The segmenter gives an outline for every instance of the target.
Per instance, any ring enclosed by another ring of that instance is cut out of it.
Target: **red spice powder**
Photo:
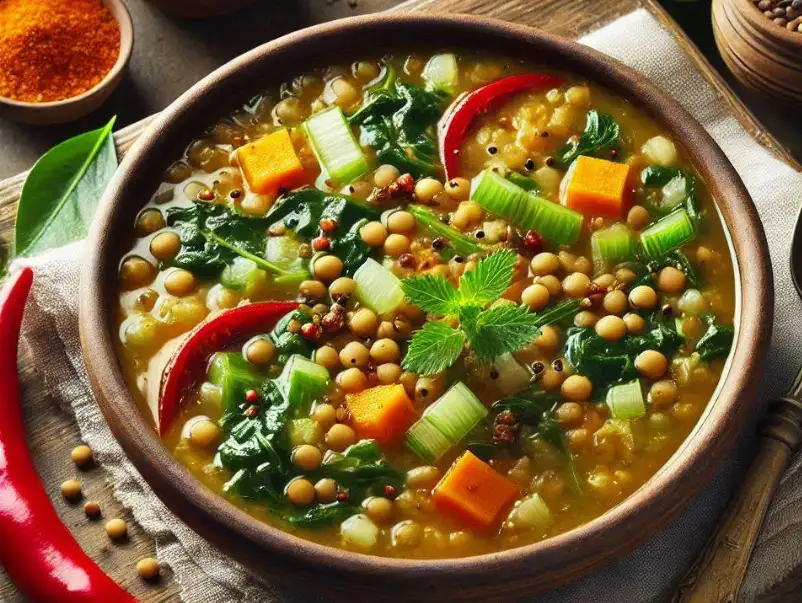
[[[92,88],[102,80],[115,64],[120,52],[120,33],[118,24],[107,8],[98,0],[0,0],[0,96],[27,102],[49,102],[74,97]]]

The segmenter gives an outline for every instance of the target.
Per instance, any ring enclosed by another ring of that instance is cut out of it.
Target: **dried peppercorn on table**
[[[122,546],[110,544],[101,524],[88,521],[83,512],[83,505],[68,505],[58,492],[58,484],[77,474],[68,454],[79,441],[75,422],[51,402],[29,365],[22,359],[26,423],[38,468],[47,484],[58,509],[85,549],[109,574],[143,601],[168,601],[177,599],[178,587],[167,573],[159,584],[152,586],[142,583],[136,575],[135,564],[138,559],[154,554],[154,544],[134,523],[129,521],[131,540]],[[666,17],[655,4],[633,0],[614,0],[601,4],[587,0],[571,3],[536,0],[528,3],[519,2],[500,5],[494,2],[467,0],[430,0],[403,7],[448,12],[475,12],[527,23],[574,38],[640,6],[645,6],[662,20]],[[732,103],[733,111],[748,128],[779,155],[784,153],[771,138],[761,132],[747,112],[671,22],[663,21],[680,36],[680,43],[693,57],[700,69],[720,92],[725,102]],[[105,483],[102,470],[94,469],[87,472],[78,472],[77,476],[83,481],[87,498],[99,501],[107,519],[121,515],[121,506],[112,498],[110,486]],[[13,228],[14,205],[21,180],[0,185],[0,236],[7,241]],[[331,16],[342,16],[387,8],[394,2],[364,0],[355,11],[341,3],[331,8]],[[13,587],[4,578],[0,583],[0,597],[5,601],[22,601]],[[117,139],[122,149],[130,142],[139,130],[136,126]]]

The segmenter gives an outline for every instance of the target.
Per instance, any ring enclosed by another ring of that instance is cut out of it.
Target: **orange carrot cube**
[[[260,194],[275,193],[280,187],[293,188],[303,183],[304,179],[304,169],[297,155],[288,130],[283,129],[265,136],[243,146],[238,151],[238,157],[241,170],[251,190]]]
[[[497,525],[503,512],[520,494],[519,487],[467,450],[456,462],[435,488],[433,498],[436,508],[443,513],[456,518],[471,528],[490,529]]]
[[[417,420],[418,416],[402,384],[394,385],[380,385],[346,397],[346,402],[351,418],[351,424],[360,439],[373,439],[383,446],[388,447],[394,447],[402,441],[408,428]]]
[[[622,218],[626,197],[629,165],[582,155],[577,158],[566,175],[561,190],[561,204],[588,217]]]

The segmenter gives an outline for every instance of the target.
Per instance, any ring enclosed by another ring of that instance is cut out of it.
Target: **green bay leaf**
[[[58,144],[38,160],[25,181],[20,199],[16,223],[15,242],[15,256],[28,256],[78,240],[85,237],[99,201],[118,164],[113,138],[111,133],[116,118],[112,118],[103,128],[82,134]]]

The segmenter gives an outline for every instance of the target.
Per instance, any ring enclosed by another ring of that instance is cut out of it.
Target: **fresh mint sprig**
[[[456,318],[460,326],[454,327],[444,322],[430,321],[414,333],[402,366],[406,370],[425,375],[438,373],[453,365],[466,347],[479,359],[488,360],[524,347],[537,337],[542,327],[579,311],[580,300],[565,302],[540,314],[533,314],[526,306],[509,303],[487,306],[500,299],[511,283],[515,270],[516,254],[505,249],[478,262],[475,270],[461,275],[457,289],[445,277],[430,275],[402,280],[402,287],[409,300],[428,314]]]

